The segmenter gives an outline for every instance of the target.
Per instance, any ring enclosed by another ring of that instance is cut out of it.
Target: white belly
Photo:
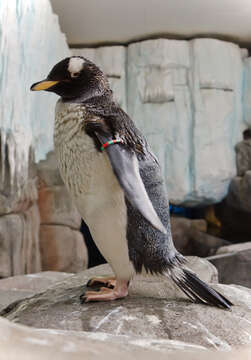
[[[59,109],[57,107],[56,118],[60,116],[60,120],[65,119],[64,112],[64,107],[67,106],[67,116],[71,116],[72,123],[69,127],[63,140],[56,137],[62,135],[55,133],[55,146],[60,172],[65,183],[82,217],[88,225],[94,240],[97,246],[102,254],[110,264],[116,276],[121,279],[131,279],[133,272],[133,267],[129,259],[126,235],[127,219],[127,212],[123,192],[113,172],[108,158],[106,154],[97,152],[92,139],[79,127],[74,119],[74,113],[78,114],[80,105],[67,105],[61,103]]]

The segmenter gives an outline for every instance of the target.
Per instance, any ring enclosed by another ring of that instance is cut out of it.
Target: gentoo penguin
[[[61,61],[55,65],[45,80],[36,83],[31,86],[32,91],[43,90],[53,92],[60,96],[56,106],[54,133],[54,144],[60,172],[64,182],[82,217],[88,225],[95,242],[100,251],[112,268],[116,278],[94,278],[89,281],[88,286],[92,287],[98,283],[104,285],[97,291],[86,291],[81,301],[104,301],[127,297],[129,283],[135,273],[145,272],[170,277],[180,289],[194,301],[229,309],[232,305],[230,301],[202,281],[184,266],[185,258],[175,249],[172,239],[170,225],[168,199],[158,161],[151,151],[146,139],[136,127],[131,119],[114,100],[106,76],[94,63],[80,56],[72,56]]]

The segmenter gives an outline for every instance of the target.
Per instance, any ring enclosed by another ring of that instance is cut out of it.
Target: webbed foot
[[[117,299],[126,297],[128,294],[128,288],[129,282],[126,280],[119,280],[111,279],[115,282],[114,284],[114,288],[105,287],[101,287],[98,291],[87,291],[80,296],[81,303],[85,303],[95,301],[108,301],[115,300]],[[93,287],[95,282],[91,284]]]

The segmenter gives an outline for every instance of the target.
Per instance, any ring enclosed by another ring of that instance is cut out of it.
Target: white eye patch
[[[72,57],[69,62],[68,69],[71,75],[71,77],[77,77],[83,68],[84,66],[84,59],[83,59],[80,57]]]

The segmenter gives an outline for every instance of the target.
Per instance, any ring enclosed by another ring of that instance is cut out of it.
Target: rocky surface
[[[210,235],[206,233],[207,229],[207,222],[203,219],[199,219],[193,220],[186,218],[178,216],[171,216],[171,225],[173,240],[176,248],[184,255],[192,255],[197,256],[204,257],[215,254],[218,248],[228,244],[228,242],[221,238]]]
[[[244,176],[246,172],[247,171],[251,170],[251,141],[249,138],[238,143],[235,147],[236,155],[237,175],[238,176]]]
[[[34,164],[34,155],[31,147],[26,148],[25,143],[21,143],[20,133],[10,130],[6,131],[0,128],[0,277],[4,277],[33,272],[37,272],[41,270],[39,242],[39,233],[40,217],[36,201],[38,196],[37,190],[36,171]]]
[[[235,305],[231,311],[224,311],[213,307],[194,304],[189,301],[164,278],[136,278],[130,288],[130,296],[125,299],[106,303],[92,303],[80,305],[79,296],[84,289],[84,285],[92,275],[108,275],[111,271],[108,265],[102,265],[71,277],[62,282],[58,283],[43,293],[9,307],[1,314],[9,319],[19,323],[35,327],[74,331],[86,331],[95,334],[101,332],[110,335],[130,336],[136,339],[146,337],[160,342],[172,339],[178,341],[215,349],[228,350],[234,345],[250,344],[251,325],[250,298],[250,290],[240,287],[214,284],[213,286],[219,291],[223,292]],[[233,330],[232,323],[236,324]]]
[[[233,207],[246,212],[251,212],[251,170],[247,171],[246,171],[243,177],[236,177],[232,180],[230,185],[228,194],[226,199],[228,204]]]
[[[194,233],[190,243],[190,246],[189,250],[188,255],[194,255],[203,257],[210,256],[214,255],[220,247],[229,245],[229,241],[227,241],[219,237],[213,236],[209,234],[196,231]]]
[[[156,356],[160,359],[165,359],[168,352],[168,359],[175,359],[174,355],[177,351],[189,353],[194,354],[194,351],[201,351],[205,352],[202,347],[192,345],[170,340],[142,339],[142,337],[118,336],[110,335],[99,332],[94,333],[84,332],[53,330],[48,329],[44,330],[40,329],[34,329],[12,323],[2,318],[0,320],[0,334],[2,335],[0,341],[1,350],[8,359],[16,359],[18,348],[19,359],[44,359],[53,355],[53,359],[84,359],[102,359],[106,358],[113,359],[151,359]]]
[[[224,254],[235,253],[241,251],[251,250],[251,242],[246,242],[244,243],[239,243],[223,246],[219,248],[216,252],[216,255]]]
[[[251,265],[251,243],[250,242],[246,243],[243,243],[226,246],[224,246],[218,249],[216,255],[206,258],[217,268],[220,282],[226,284],[236,284],[244,286],[251,288],[251,281],[250,277]]]
[[[171,226],[173,239],[175,246],[182,254],[187,255],[190,250],[191,246],[191,243],[194,233],[198,231],[199,232],[206,232],[207,230],[207,224],[205,220],[191,220],[187,218],[179,216],[171,216],[170,221],[171,219]]]
[[[40,230],[40,244],[42,267],[43,271],[52,270],[52,271],[75,272],[82,271],[88,267],[88,253],[83,236],[80,232],[65,226],[47,225],[41,225]]]
[[[216,209],[217,217],[221,223],[221,233],[223,238],[233,243],[237,243],[246,242],[250,241],[251,231],[250,213],[243,211],[228,204],[227,197],[222,202],[216,205]]]
[[[246,129],[243,134],[244,140],[238,143],[235,148],[236,152],[237,174],[232,180],[230,184],[228,193],[225,199],[221,203],[216,206],[217,215],[222,225],[222,235],[228,240],[230,240],[234,243],[246,242],[250,240],[251,232],[250,215],[251,211],[251,149],[250,130]]]
[[[7,130],[1,128],[0,131],[0,215],[5,215],[5,214],[22,212],[28,209],[37,199],[37,192],[36,173],[34,165],[34,151],[31,147],[21,140],[22,135],[19,131]]]
[[[72,274],[60,272],[43,272],[26,275],[19,275],[0,280],[0,308],[1,310],[5,308],[10,304],[15,301],[29,297],[44,291],[56,282],[61,281],[72,275]]]
[[[39,272],[41,269],[41,264],[39,242],[39,227],[40,225],[38,208],[36,204],[34,205],[22,213],[5,215],[0,217],[0,276],[5,277],[34,272]]]
[[[152,298],[151,288],[153,283],[148,279],[143,280],[136,279],[133,285],[135,294],[123,300],[106,303],[97,303],[80,305],[78,296],[83,289],[83,283],[92,275],[110,274],[111,270],[107,264],[73,276],[69,274],[46,272],[32,275],[18,276],[0,281],[0,302],[3,302],[3,292],[12,291],[26,292],[32,298],[10,304],[6,303],[7,308],[1,313],[5,316],[14,319],[15,323],[0,317],[0,346],[4,359],[16,360],[17,352],[19,360],[41,360],[51,356],[55,359],[102,359],[126,359],[149,360],[154,358],[176,360],[183,358],[190,360],[209,360],[213,357],[217,360],[234,360],[238,358],[248,360],[251,355],[251,349],[247,347],[234,351],[229,351],[233,344],[246,344],[250,342],[250,315],[247,309],[250,301],[250,291],[241,287],[213,285],[237,304],[231,312],[191,303],[187,300],[183,300],[177,292],[168,291],[173,299],[164,299],[166,292],[167,280],[158,281],[157,289],[157,299]],[[208,274],[205,260],[191,259],[193,263],[193,269],[199,271],[198,266],[204,269],[204,279]],[[144,297],[137,293],[139,282],[143,281]],[[16,322],[26,323],[40,328],[25,327]],[[218,354],[216,352],[206,351],[206,347],[221,350]],[[46,288],[51,287],[43,293],[38,293]],[[236,327],[231,331],[233,321]]]
[[[81,223],[81,218],[62,180],[58,169],[56,157],[54,152],[49,152],[47,155],[45,160],[40,161],[37,165],[38,183],[39,194],[38,199],[38,204],[40,213],[41,225],[58,225],[65,226],[79,231]]]
[[[166,359],[173,360],[179,360],[184,358],[188,360],[209,360],[213,358],[216,360],[237,360],[235,359],[249,360],[251,355],[251,349],[247,347],[233,351],[221,351],[217,353],[212,351],[206,351],[200,347],[171,340],[160,340],[138,337],[108,335],[108,334],[99,332],[93,333],[44,329],[36,329],[13,323],[0,317],[0,344],[1,350],[0,359],[3,353],[2,359],[16,360],[18,350],[18,359],[23,360],[43,360],[52,357],[56,360],[80,360],[84,359],[91,360],[106,359],[115,360],[119,359],[124,360],[134,359],[139,360],[151,360],[155,358],[162,360]]]

